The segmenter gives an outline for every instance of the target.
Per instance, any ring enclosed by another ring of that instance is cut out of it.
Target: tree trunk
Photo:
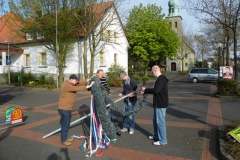
[[[144,76],[148,76],[148,71],[149,61],[146,61],[145,65]]]
[[[87,39],[84,35],[84,48],[83,55],[84,69],[84,79],[87,79],[88,77],[88,72],[87,67],[88,69],[87,64]]]
[[[95,64],[94,63],[96,48],[95,40],[94,33],[92,33],[91,36],[93,38],[90,39],[89,37],[89,46],[91,54],[90,69],[90,76],[89,74],[90,77],[93,76],[94,66]]]
[[[228,37],[227,36],[226,49],[226,66],[229,66],[229,42],[230,38]]]
[[[237,61],[237,51],[236,53],[237,43],[236,32],[236,28],[235,26],[233,37],[234,35],[234,71],[235,69],[234,79],[237,80],[238,76]]]
[[[59,65],[58,69],[59,75],[60,76],[56,78],[60,78],[58,80],[60,87],[63,82],[63,66],[61,65]]]
[[[182,62],[182,73],[183,73],[184,61],[183,63],[184,59],[183,56],[181,60]]]

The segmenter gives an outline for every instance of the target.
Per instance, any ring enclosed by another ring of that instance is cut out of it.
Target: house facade
[[[164,17],[168,20],[171,27],[174,32],[179,36],[181,44],[178,50],[177,56],[169,58],[166,58],[166,71],[172,71],[170,72],[179,71],[187,71],[192,68],[194,67],[195,57],[195,53],[191,47],[183,40],[182,24],[182,20],[183,20],[179,13],[179,4],[178,0],[169,0],[168,4],[169,8],[169,12],[167,17]]]
[[[44,34],[40,33],[33,35],[29,33],[19,33],[9,35],[10,32],[7,24],[12,18],[11,12],[10,12],[1,17],[0,27],[3,28],[0,32],[0,75],[4,73],[13,72],[18,72],[22,71],[26,72],[30,72],[37,75],[44,74],[47,76],[53,76],[55,80],[58,74],[57,59],[57,54],[53,51],[48,49],[44,41]],[[96,25],[92,30],[93,34],[96,32],[100,33],[100,29],[102,32],[95,38],[100,39],[100,43],[96,47],[96,55],[94,61],[94,74],[99,69],[103,69],[107,74],[109,67],[113,64],[118,64],[125,68],[126,73],[128,70],[128,50],[129,46],[124,30],[122,23],[120,19],[116,8],[113,2],[105,2],[97,5],[104,9],[104,11]],[[64,80],[68,79],[69,75],[75,74],[83,78],[83,55],[84,49],[83,36],[79,36],[74,44],[73,43],[74,48],[68,54],[63,70]],[[88,74],[90,71],[90,50],[87,46],[87,56],[88,62],[87,61]],[[8,59],[10,59],[12,63],[7,64]],[[107,22],[110,24],[104,25],[102,24]],[[87,43],[88,47],[91,39]],[[105,26],[103,30],[102,26]]]

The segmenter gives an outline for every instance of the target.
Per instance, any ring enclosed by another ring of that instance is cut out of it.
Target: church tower
[[[165,17],[166,20],[168,20],[172,30],[179,36],[181,45],[180,44],[176,57],[166,58],[166,70],[171,72],[178,71],[187,71],[194,67],[195,55],[194,50],[182,39],[183,35],[182,28],[182,20],[183,20],[179,13],[179,1],[177,0],[169,0],[168,4],[169,10],[168,16]]]
[[[181,36],[182,38],[182,18],[179,13],[179,1],[177,0],[169,0],[168,4],[169,10],[168,16],[166,17],[165,18],[169,20],[169,24],[171,25],[172,30],[176,32],[180,38]]]

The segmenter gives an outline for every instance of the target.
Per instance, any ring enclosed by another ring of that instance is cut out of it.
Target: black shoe
[[[121,136],[121,133],[123,132],[119,131],[115,133],[119,136]]]

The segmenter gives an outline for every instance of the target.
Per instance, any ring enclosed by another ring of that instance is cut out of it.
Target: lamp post
[[[218,43],[217,45],[218,55],[218,81],[220,77],[220,54],[222,47],[222,43]]]
[[[58,57],[58,35],[57,37],[58,30],[58,25],[57,27],[58,23],[57,19],[58,21],[57,13],[58,15],[57,1],[55,1],[55,6],[56,12],[55,10],[56,18],[56,62],[57,72],[56,70],[57,74],[57,88],[58,90],[59,80],[59,72],[58,74],[59,70]]]
[[[8,47],[8,57],[7,61],[8,67],[8,83],[10,86],[10,64],[9,51],[9,42],[7,41],[4,42],[7,43]]]

